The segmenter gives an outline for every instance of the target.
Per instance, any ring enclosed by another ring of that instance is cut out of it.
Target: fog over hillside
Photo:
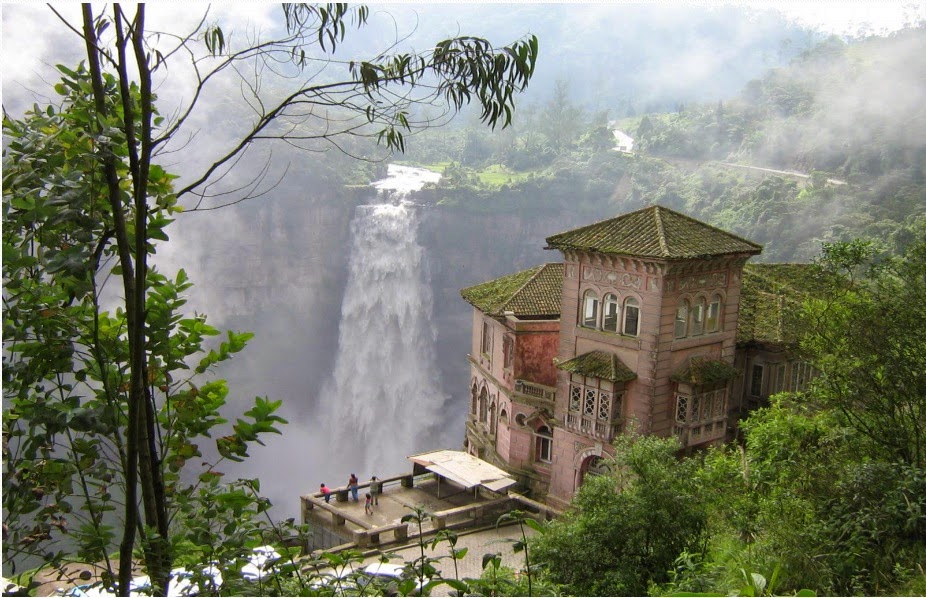
[[[267,162],[270,170],[258,187],[263,196],[222,210],[181,213],[156,257],[157,266],[168,273],[184,267],[195,284],[188,307],[209,316],[212,325],[256,333],[248,349],[219,375],[230,379],[230,421],[254,394],[284,400],[285,433],[252,452],[252,460],[223,470],[240,477],[258,477],[282,516],[298,516],[298,495],[316,489],[321,481],[340,487],[353,470],[363,479],[399,473],[392,471],[363,471],[360,464],[339,461],[342,446],[370,441],[358,435],[335,437],[318,425],[319,406],[339,398],[320,395],[334,365],[347,272],[351,220],[356,206],[373,200],[374,190],[344,190],[337,176],[359,165],[339,151],[305,152],[288,146],[257,146],[212,192],[248,184]],[[378,4],[372,6],[370,27],[359,34],[349,31],[344,57],[371,56],[400,40],[398,48],[422,49],[445,37],[460,34],[479,35],[501,46],[530,32],[540,38],[540,56],[535,78],[519,102],[524,107],[547,103],[557,82],[566,82],[572,101],[589,111],[606,112],[611,119],[675,109],[687,103],[725,100],[741,94],[748,82],[785,65],[822,39],[822,34],[768,8],[680,3],[651,4]],[[455,225],[461,230],[486,231],[483,221],[448,223],[436,209],[423,216],[420,235],[434,275],[437,353],[444,393],[452,397],[439,422],[441,448],[460,448],[467,392],[470,310],[454,289],[559,257],[543,250],[544,236],[581,223],[552,215],[534,220],[531,214],[508,215],[491,223],[505,237],[505,253],[485,238],[449,247],[442,232]],[[917,71],[903,69],[906,60],[884,60],[892,68],[867,70],[857,84],[873,93],[861,97],[827,95],[827,81],[808,81],[825,111],[787,125],[816,132],[800,138],[808,153],[845,143],[861,143],[875,135],[920,138],[924,127],[916,107],[924,105],[922,61],[913,61],[921,49],[913,42],[895,51],[907,52]],[[3,8],[3,108],[15,118],[34,103],[54,102],[55,63],[72,66],[81,59],[80,40],[43,6],[5,4]],[[194,117],[196,134],[179,140],[157,161],[184,183],[200,171],[250,122],[238,79],[218,79]],[[216,5],[212,15],[240,37],[281,27],[282,15],[263,4]],[[161,113],[168,114],[190,100],[189,77],[180,57],[157,88]],[[191,27],[195,17],[170,5],[151,4],[151,28]],[[351,153],[385,159],[385,152],[371,143],[352,142]],[[899,20],[922,19],[923,8],[906,6]],[[383,169],[373,164],[358,176],[377,179]],[[610,192],[601,202],[600,217],[611,216]],[[281,92],[286,81],[267,79],[267,88]],[[61,6],[61,12],[76,22],[75,6]],[[200,206],[213,207],[226,200],[221,196]]]

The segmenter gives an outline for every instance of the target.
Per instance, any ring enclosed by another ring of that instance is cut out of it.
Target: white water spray
[[[418,208],[405,198],[410,192],[421,188],[425,182],[436,181],[440,175],[424,170],[390,165],[389,178],[377,182],[380,204],[357,206],[352,223],[348,280],[343,301],[335,369],[320,398],[329,428],[324,430],[330,459],[345,471],[356,471],[360,476],[397,474],[408,470],[407,456],[434,447],[446,397],[442,389],[435,359],[436,329],[432,323],[433,301],[426,255],[417,241]]]

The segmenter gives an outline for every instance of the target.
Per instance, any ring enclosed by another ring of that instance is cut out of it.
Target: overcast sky
[[[40,90],[42,77],[49,78],[49,66],[59,62],[72,63],[81,48],[75,34],[67,29],[43,3],[2,2],[2,75],[4,103],[9,109],[23,101],[32,104],[25,89]],[[834,33],[869,31],[873,33],[884,33],[898,29],[909,23],[926,20],[926,3],[899,1],[873,2],[837,2],[825,1],[803,2],[755,2],[738,2],[756,8],[777,8],[801,23]],[[279,22],[279,4],[267,2],[219,2],[212,5],[211,15],[225,23],[227,30],[241,31],[251,27],[266,29]],[[164,3],[149,4],[149,28],[178,32],[188,30],[200,15],[200,11],[190,9],[191,5],[206,8],[204,3]],[[75,23],[79,23],[79,5],[75,3],[54,3],[59,11]],[[685,2],[686,5],[716,5],[716,2]],[[665,5],[675,3],[662,1],[648,3]]]

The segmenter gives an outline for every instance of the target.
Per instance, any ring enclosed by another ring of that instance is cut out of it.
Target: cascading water
[[[373,184],[379,189],[378,204],[357,206],[352,222],[348,280],[342,305],[338,348],[333,374],[321,392],[329,461],[362,475],[394,475],[408,469],[407,455],[434,447],[445,401],[435,358],[436,329],[432,323],[433,300],[426,254],[417,241],[418,207],[407,198],[409,193],[441,176],[426,170],[390,165],[388,178]]]

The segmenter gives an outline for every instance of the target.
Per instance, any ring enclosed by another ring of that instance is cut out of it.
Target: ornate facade
[[[465,441],[468,452],[506,469],[552,504],[566,505],[585,476],[600,470],[616,435],[629,431],[679,437],[682,448],[691,449],[727,440],[744,409],[760,403],[774,390],[784,390],[799,365],[789,366],[787,339],[775,339],[753,327],[751,336],[737,335],[746,260],[761,252],[761,246],[663,207],[655,206],[547,238],[547,249],[560,250],[564,259],[465,289],[460,293],[474,308],[471,354],[471,402]],[[804,385],[811,374],[804,373],[793,380]],[[781,301],[757,309],[781,309]]]

